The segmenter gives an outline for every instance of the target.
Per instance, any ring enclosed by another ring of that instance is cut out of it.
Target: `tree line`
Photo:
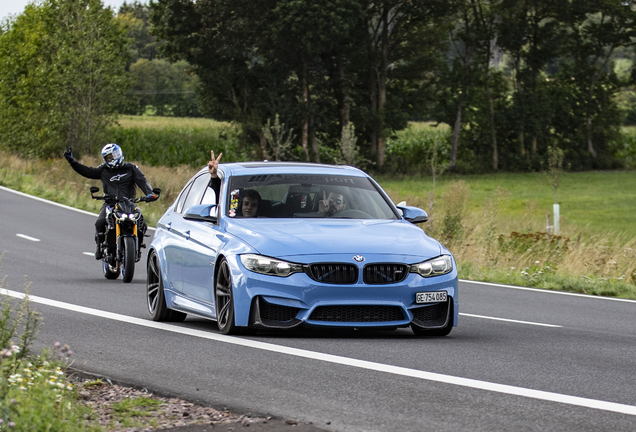
[[[634,113],[632,93],[636,74],[633,70],[636,12],[633,1],[613,0],[272,0],[160,0],[123,6],[117,17],[98,0],[44,0],[4,26],[0,38],[0,58],[11,60],[0,64],[0,138],[3,146],[45,154],[48,147],[24,146],[39,133],[38,142],[47,142],[38,124],[56,124],[48,133],[60,142],[84,141],[87,150],[101,124],[87,126],[85,114],[71,118],[66,85],[78,85],[98,70],[119,100],[100,103],[104,112],[141,113],[150,105],[160,114],[201,115],[242,125],[242,146],[253,149],[255,157],[323,161],[339,159],[384,170],[389,139],[415,119],[450,125],[447,156],[450,171],[469,172],[539,169],[549,148],[561,148],[571,169],[619,168],[613,147],[620,137],[620,126]],[[77,13],[60,17],[61,8],[74,8],[89,16],[100,9],[105,17],[101,27],[111,33],[73,40],[83,22]],[[73,73],[84,75],[72,83],[61,76],[71,74],[59,55],[66,51],[76,65],[95,65],[88,54],[94,52],[112,60],[112,68],[83,69],[75,67]],[[76,24],[51,33],[48,22],[76,20]],[[50,89],[43,93],[31,86],[39,80],[50,83]],[[274,131],[287,137],[283,146],[271,137]],[[41,77],[35,73],[38,65],[47,65]],[[89,50],[79,46],[92,41],[97,45]],[[82,123],[81,132],[69,132]]]

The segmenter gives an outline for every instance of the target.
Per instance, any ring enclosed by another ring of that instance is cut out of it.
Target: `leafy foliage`
[[[47,0],[39,4],[32,3],[0,34],[0,128],[0,146],[26,155],[45,156],[58,153],[64,145],[75,148],[77,152],[90,152],[96,144],[103,143],[106,127],[111,124],[117,107],[130,82],[124,68],[128,57],[128,41],[124,29],[115,22],[112,11],[104,7],[100,0]]]

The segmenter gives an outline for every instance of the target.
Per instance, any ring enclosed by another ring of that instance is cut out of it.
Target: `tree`
[[[377,166],[381,169],[384,164],[387,133],[392,128],[389,120],[391,80],[398,77],[400,69],[407,67],[412,70],[414,64],[419,64],[419,73],[417,77],[410,76],[410,83],[422,82],[427,72],[432,70],[435,63],[428,57],[433,53],[438,52],[445,42],[447,19],[454,6],[453,2],[439,0],[414,2],[410,0],[365,0],[364,28],[368,29],[366,41],[368,87],[366,96],[369,104],[370,120],[369,137],[371,153],[376,156]]]
[[[471,103],[470,98],[472,91],[472,84],[476,75],[475,55],[479,44],[467,2],[461,2],[456,13],[456,23],[449,31],[450,50],[447,54],[447,61],[442,63],[439,71],[442,93],[438,100],[438,106],[441,111],[441,120],[453,126],[451,137],[451,151],[448,169],[454,171],[457,165],[458,146],[464,118],[465,107]]]
[[[95,144],[101,142],[106,127],[113,121],[116,110],[129,84],[124,68],[128,57],[128,41],[124,29],[114,21],[113,12],[102,4],[100,0],[48,0],[38,5],[31,5],[11,24],[0,38],[0,74],[2,83],[0,87],[0,118],[8,127],[0,132],[4,146],[27,154],[46,155],[59,152],[60,147],[67,145],[80,151],[91,152]]]
[[[571,54],[569,69],[582,94],[585,109],[584,115],[585,140],[588,153],[594,160],[597,156],[597,150],[593,141],[594,121],[599,115],[602,109],[602,98],[598,93],[599,87],[606,83],[613,73],[610,63],[614,51],[621,46],[632,46],[636,37],[636,6],[634,1],[614,0],[602,0],[600,1],[585,1],[574,3],[570,16],[569,24],[572,31],[568,47]]]
[[[189,71],[189,65],[184,60],[173,63],[163,59],[148,60],[141,58],[131,65],[129,71],[135,83],[129,93],[137,98],[134,114],[144,114],[148,106],[153,107],[156,115],[171,115],[187,117],[195,117],[200,115],[197,105],[195,90],[198,83],[198,77]]]
[[[150,34],[150,7],[136,0],[131,3],[124,2],[119,10],[116,18],[123,26],[127,28],[128,35],[133,41],[131,48],[131,60],[129,64],[136,62],[140,58],[152,60],[156,57],[156,51],[158,43],[155,37]]]
[[[56,55],[54,60],[55,78],[63,93],[59,95],[66,112],[66,121],[62,132],[68,145],[90,152],[95,144],[103,137],[98,136],[113,120],[116,110],[130,83],[124,69],[128,56],[128,40],[126,36],[126,30],[115,22],[113,12],[108,8],[104,8],[101,0],[50,0],[51,9],[56,17],[57,24],[51,45]]]
[[[340,120],[340,134],[350,122],[352,67],[356,53],[355,46],[361,39],[360,24],[362,11],[358,2],[350,0],[324,0],[308,2],[300,0],[277,1],[271,14],[268,18],[269,24],[265,31],[265,37],[260,50],[269,62],[280,65],[282,71],[286,71],[296,77],[300,86],[298,97],[301,127],[301,143],[306,160],[310,160],[309,142],[311,141],[313,160],[319,160],[319,155],[315,130],[316,116],[326,116],[313,107],[332,97],[336,100],[339,116],[333,113],[329,116]],[[333,90],[333,94],[324,94],[329,87]],[[329,77],[330,85],[325,83],[325,76]]]
[[[517,151],[520,156],[525,156],[529,153],[536,156],[538,149],[538,141],[542,138],[544,142],[548,142],[546,129],[552,120],[549,99],[545,94],[546,87],[542,78],[547,64],[559,56],[564,46],[563,42],[566,38],[565,17],[568,9],[567,0],[503,0],[501,7],[501,20],[498,24],[498,46],[511,57],[514,86],[512,114],[515,129],[517,133]],[[529,137],[530,149],[526,147],[526,137]]]
[[[266,155],[266,141],[262,134],[262,125],[277,113],[282,121],[300,132],[301,159],[319,160],[317,134],[327,138],[321,140],[335,148],[345,127],[352,121],[362,137],[361,148],[378,160],[378,167],[383,165],[385,140],[390,131],[406,127],[408,118],[421,111],[422,90],[429,81],[439,46],[443,44],[446,33],[441,23],[449,2],[439,0],[426,2],[365,0],[319,0],[311,2],[295,0],[263,0],[256,2],[241,0],[160,0],[153,4],[152,20],[157,36],[166,41],[161,50],[169,59],[187,59],[201,79],[202,96],[205,114],[241,122],[246,142],[255,138],[261,141],[261,155]]]
[[[30,156],[39,156],[48,154],[59,135],[63,116],[59,111],[54,95],[58,92],[53,78],[54,72],[50,67],[53,62],[53,53],[50,49],[47,30],[53,27],[55,21],[47,8],[29,3],[22,14],[6,22],[0,37],[0,145],[4,148]]]

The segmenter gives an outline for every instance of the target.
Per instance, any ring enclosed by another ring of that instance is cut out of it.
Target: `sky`
[[[19,14],[23,12],[27,4],[33,0],[0,0],[0,19],[6,18],[10,15]],[[105,6],[110,6],[116,12],[125,0],[102,0]],[[132,3],[134,1],[128,0],[128,3]]]

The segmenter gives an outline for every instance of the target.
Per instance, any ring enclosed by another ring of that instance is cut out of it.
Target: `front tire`
[[[124,283],[129,283],[133,280],[135,268],[136,249],[135,244],[135,237],[127,236],[122,238],[124,244],[123,245],[122,274],[122,278]]]
[[[233,290],[230,268],[226,259],[223,259],[219,264],[216,277],[215,294],[216,317],[219,330],[222,334],[229,335],[241,333],[241,329],[235,325],[234,317]]]
[[[181,322],[186,318],[187,314],[167,308],[166,303],[163,284],[163,280],[161,276],[160,264],[157,254],[153,251],[148,259],[147,276],[147,304],[150,317],[153,321],[164,321]]]

